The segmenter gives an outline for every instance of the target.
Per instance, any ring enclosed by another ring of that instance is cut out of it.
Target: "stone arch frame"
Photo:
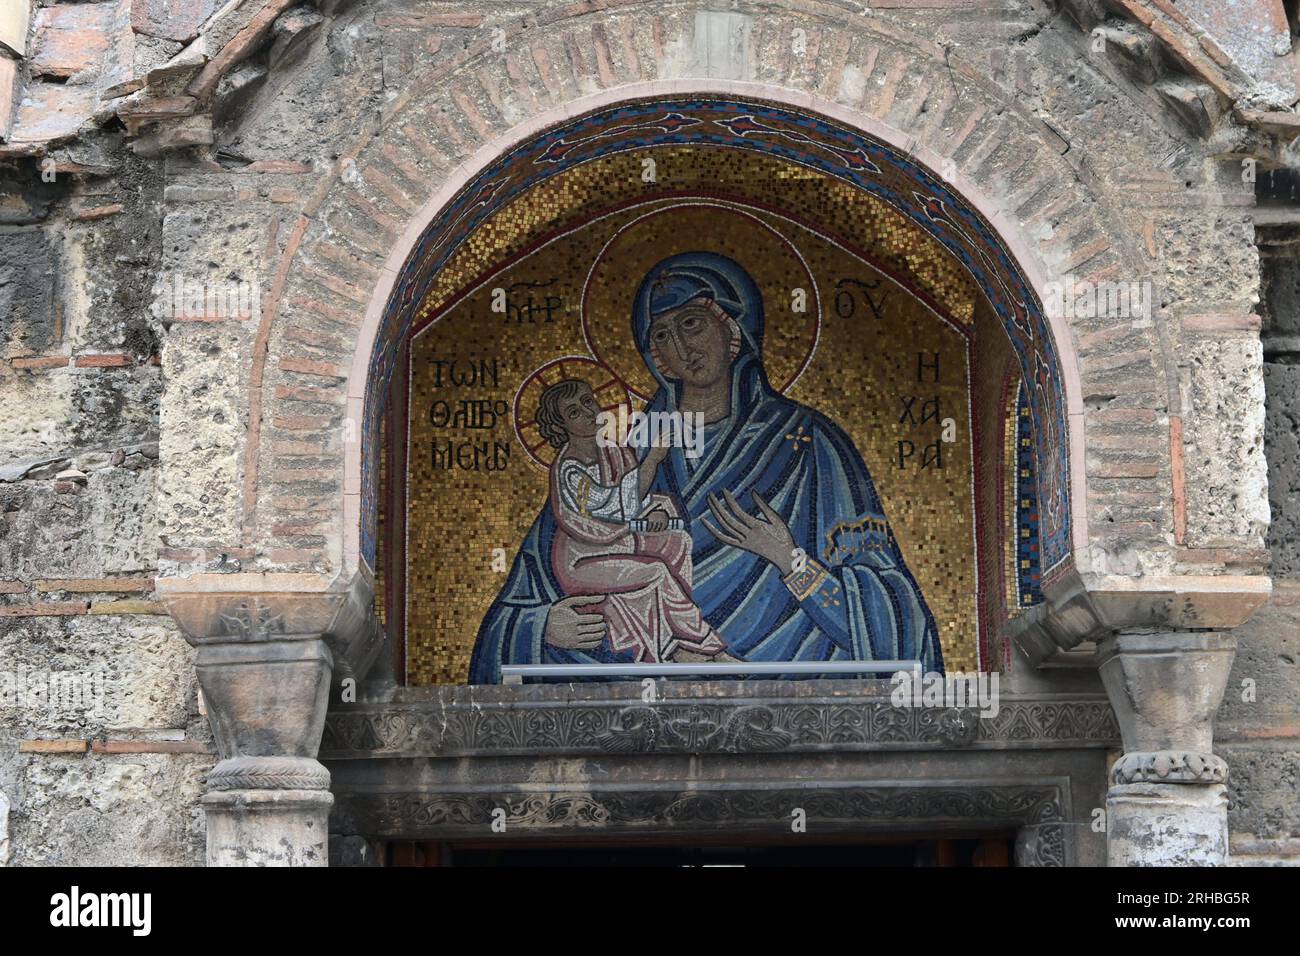
[[[375,352],[394,293],[414,251],[438,224],[439,216],[502,156],[521,147],[560,124],[617,105],[684,95],[702,98],[727,97],[784,104],[826,117],[911,155],[931,171],[941,168],[946,158],[868,115],[854,113],[815,96],[791,97],[789,91],[764,84],[706,81],[698,82],[642,83],[577,98],[559,111],[546,111],[483,145],[409,220],[405,230],[382,267],[382,277],[371,294],[349,368],[348,419],[357,423],[367,419],[366,398],[374,396],[372,376],[376,361]],[[1069,498],[1076,502],[1086,501],[1086,474],[1082,466],[1082,387],[1072,337],[1062,318],[1042,313],[1040,302],[1031,304],[1048,323],[1057,355],[1069,431]],[[967,175],[958,170],[951,175],[952,190],[993,226],[1014,257],[1014,263],[1027,277],[1034,295],[1050,281],[1048,267],[1021,236],[1020,224],[1010,222],[1007,211],[989,199]],[[345,445],[345,495],[361,497],[365,443],[373,428],[355,428],[357,440]],[[361,500],[348,511],[344,545],[345,566],[361,558]],[[1070,515],[1072,550],[1084,547],[1087,539],[1087,513],[1080,509]]]
[[[596,105],[535,133],[510,134],[509,143],[492,143],[483,168],[469,166],[418,215],[386,263],[387,296],[373,296],[350,377],[368,386],[362,398],[352,394],[347,418],[362,421],[348,462],[351,480],[360,466],[360,561],[375,568],[378,453],[390,383],[403,343],[433,320],[419,309],[440,270],[496,211],[549,178],[592,160],[646,148],[696,144],[745,148],[853,183],[920,225],[966,267],[999,316],[1021,363],[1021,380],[1031,383],[1037,427],[1058,434],[1067,432],[1066,395],[1054,333],[1032,289],[987,220],[967,206],[966,199],[917,158],[803,107],[799,113],[757,98],[694,92],[688,96],[663,94],[624,99],[593,98]],[[1045,540],[1044,579],[1070,569],[1070,489],[1059,485],[1046,495],[1039,485],[1039,508],[1054,493],[1062,528],[1053,536],[1035,535],[1035,547]],[[1035,441],[1035,476],[1053,459],[1060,475],[1070,475],[1065,450]],[[980,597],[979,659],[988,660],[991,613]],[[490,280],[482,273],[433,312],[444,312],[468,290]],[[1006,543],[1002,534],[984,541],[977,530],[978,547],[1000,554]],[[405,495],[397,488],[388,504],[402,510]],[[874,263],[907,288],[910,282],[881,263]],[[1013,510],[991,519],[1001,525],[1018,515]],[[403,620],[401,596],[389,611]],[[404,524],[400,517],[393,533],[402,539]],[[390,568],[402,576],[402,556]],[[388,479],[401,481],[390,466]],[[363,343],[375,342],[367,357]],[[405,590],[395,577],[391,586]]]
[[[758,99],[808,110],[877,138],[935,168],[956,165],[950,181],[1001,237],[1036,292],[1063,273],[1098,279],[1116,275],[1123,263],[1145,263],[1136,234],[1121,222],[1102,185],[1052,128],[1013,100],[1004,90],[938,46],[883,22],[844,17],[843,12],[794,12],[757,27],[768,46],[797,24],[836,32],[810,69],[743,63],[674,63],[663,55],[675,33],[689,38],[689,24],[659,16],[637,1],[611,6],[629,20],[620,27],[622,48],[612,47],[597,11],[572,11],[568,19],[524,20],[504,28],[509,43],[528,29],[535,31],[522,55],[495,54],[487,41],[475,41],[407,86],[385,115],[365,128],[312,195],[285,244],[255,348],[250,435],[245,447],[244,538],[293,555],[258,502],[259,482],[276,476],[277,464],[259,472],[265,426],[292,414],[292,398],[271,397],[319,375],[343,380],[347,391],[347,416],[323,428],[342,479],[342,506],[331,521],[316,523],[328,543],[310,567],[328,566],[347,580],[367,571],[360,559],[362,375],[382,308],[404,256],[435,211],[503,151],[554,124],[599,106],[635,98],[709,93]],[[1057,606],[1088,595],[1079,579],[1095,563],[1090,534],[1084,446],[1083,380],[1106,372],[1105,357],[1089,362],[1097,346],[1079,341],[1064,320],[1052,316],[1052,331],[1061,360],[1067,400],[1074,570],[1047,599]],[[321,322],[351,325],[328,361],[299,360],[283,342],[286,331],[311,330]],[[1179,407],[1165,330],[1160,322],[1125,334],[1148,355],[1172,411]],[[850,54],[867,45],[869,66],[893,63],[877,95],[834,88]],[[515,122],[498,86],[477,104],[469,84],[491,88],[490,71],[540,110],[527,120]],[[1092,608],[1053,640],[1066,648],[1102,626],[1102,614]],[[660,58],[637,58],[637,25],[646,26]],[[1149,437],[1169,468],[1169,437],[1157,423]],[[422,115],[438,130],[440,147],[410,124]],[[566,73],[546,51],[548,42],[569,51]],[[579,43],[595,44],[595,71],[585,67]],[[266,570],[300,570],[303,563],[270,560]],[[1014,173],[997,171],[1010,155]],[[358,329],[355,313],[367,310]],[[417,110],[421,96],[432,102]]]
[[[362,541],[357,558],[373,564],[375,542],[365,526],[376,507],[374,471],[382,403],[396,355],[439,268],[489,215],[536,184],[586,160],[627,150],[700,141],[712,145],[722,127],[732,133],[731,144],[787,159],[853,183],[911,218],[964,263],[1000,316],[1019,355],[1024,381],[1037,383],[1042,375],[1045,387],[1032,389],[1037,429],[1065,433],[1068,393],[1049,319],[999,236],[961,194],[910,154],[898,152],[885,142],[856,137],[852,124],[835,125],[816,111],[793,113],[760,99],[692,91],[686,98],[661,93],[599,102],[533,135],[509,136],[509,144],[492,143],[499,151],[480,169],[469,168],[445,185],[455,191],[435,196],[433,214],[411,243],[401,242],[385,265],[385,276],[395,276],[381,307],[375,290],[348,381],[367,383],[362,404],[350,401],[349,418],[364,423],[356,430],[361,450],[348,456],[349,480],[360,464]],[[1069,489],[1062,486],[1051,505],[1059,510],[1060,531],[1043,560],[1046,575],[1071,556]],[[1070,473],[1067,456],[1039,444],[1037,475]],[[509,179],[519,153],[546,167],[516,183]],[[890,170],[903,171],[903,190],[887,188],[873,158]],[[800,151],[789,144],[796,136],[812,137],[826,136]],[[823,160],[820,153],[851,150],[850,159]],[[699,117],[713,111],[730,117],[706,125]],[[360,367],[367,341],[373,343],[364,370]],[[643,130],[657,134],[626,139],[630,132]],[[616,124],[612,134],[601,122]],[[584,157],[584,145],[597,143]]]

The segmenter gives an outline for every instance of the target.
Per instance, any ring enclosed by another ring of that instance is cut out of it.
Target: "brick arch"
[[[393,360],[414,314],[441,262],[435,255],[442,248],[449,256],[459,238],[470,234],[478,221],[512,198],[504,179],[497,178],[498,158],[524,149],[545,163],[551,155],[568,159],[581,139],[580,126],[570,125],[549,129],[540,139],[530,131],[514,131],[513,142],[491,150],[492,161],[480,171],[469,170],[444,185],[444,193],[433,198],[426,225],[417,217],[397,249],[406,253],[399,269],[390,258],[386,294],[373,296],[349,376],[349,383],[365,383],[364,389],[350,387],[349,419],[363,422],[348,450],[349,483],[355,482],[360,494],[353,510],[359,530],[356,555],[369,561],[373,542],[366,542],[364,524],[373,505],[375,478],[366,471],[374,467],[381,402]],[[980,277],[982,286],[1001,314],[1014,341],[1019,336],[1032,344],[1021,357],[1025,379],[1033,383],[1040,373],[1047,383],[1040,427],[1058,434],[1068,433],[1069,369],[1074,370],[1073,355],[1062,361],[1053,342],[1058,332],[1042,314],[1032,288],[1014,263],[993,263],[979,243],[963,244],[969,236],[986,232],[988,224],[960,212],[965,197],[957,198],[911,160],[926,159],[915,152],[905,155],[902,164],[914,171],[911,214],[916,221],[933,223],[933,235],[949,240],[950,247]],[[647,100],[625,99],[628,89],[615,99],[599,96],[578,102],[590,106],[577,121],[586,124],[614,115],[619,124],[656,123],[661,115],[682,117],[692,102],[651,91]],[[758,101],[732,93],[725,102],[738,102],[755,112],[737,116],[737,122],[746,126],[775,120]],[[1063,488],[1060,501],[1064,536],[1068,535],[1069,492]],[[1049,559],[1054,566],[1070,554],[1068,538]],[[655,143],[674,141],[671,128],[656,127]],[[860,154],[852,159],[871,166],[871,156],[853,141]],[[1005,257],[1005,248],[992,249],[994,258]],[[1068,461],[1061,464],[1060,476],[1069,474]],[[1054,467],[1050,453],[1044,456],[1047,468]],[[883,152],[872,154],[884,164]],[[984,240],[996,244],[996,234]]]
[[[502,155],[560,121],[625,100],[683,94],[713,94],[758,99],[817,113],[910,155],[933,170],[957,163],[949,178],[958,193],[992,226],[1035,291],[1063,271],[1097,275],[1140,258],[1084,172],[1063,161],[1061,140],[968,66],[944,57],[938,47],[874,22],[850,25],[855,35],[880,38],[889,76],[900,91],[915,76],[906,102],[886,85],[876,97],[830,94],[833,81],[817,74],[782,77],[781,82],[682,76],[637,81],[636,71],[611,59],[607,38],[594,45],[594,76],[585,75],[571,57],[572,76],[531,93],[538,106],[546,98],[553,105],[516,124],[478,104],[464,86],[492,70],[524,89],[532,80],[511,60],[472,45],[450,66],[413,80],[382,123],[362,132],[294,230],[277,274],[276,291],[260,343],[274,359],[255,369],[254,382],[264,390],[254,423],[290,418],[285,410],[300,375],[329,374],[346,380],[347,417],[329,427],[342,442],[344,507],[341,534],[335,525],[330,556],[350,570],[359,562],[366,381],[383,311],[404,263],[424,231],[461,188]],[[1055,316],[1050,327],[1059,357],[1068,420],[1072,550],[1083,551],[1087,536],[1080,369],[1071,331]],[[337,361],[322,364],[294,357],[285,333],[310,334],[322,321],[353,324],[361,307],[366,312],[358,327],[338,336]],[[257,428],[246,453],[248,531],[275,539],[265,514],[254,524],[264,437]],[[572,45],[605,36],[588,17],[563,22],[558,41]],[[932,98],[925,77],[947,76],[954,69],[967,87],[937,100],[920,119],[920,108]],[[995,156],[1009,150],[1026,159],[1014,174],[981,177]],[[561,72],[553,58],[538,56],[534,47],[533,65],[540,74]],[[826,60],[831,73],[846,70],[843,49]],[[805,16],[788,23],[831,27],[836,22]],[[604,90],[578,95],[589,79]],[[955,102],[966,110],[963,122],[950,115]],[[1152,353],[1164,351],[1150,331]]]

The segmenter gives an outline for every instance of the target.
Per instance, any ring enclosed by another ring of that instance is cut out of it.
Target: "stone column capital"
[[[205,670],[214,675],[217,664],[251,664],[258,660],[286,664],[295,657],[304,663],[313,655],[324,661],[336,684],[341,677],[362,678],[377,658],[386,638],[374,615],[374,586],[369,574],[361,570],[346,579],[315,574],[280,573],[200,574],[182,578],[160,578],[156,584],[159,596],[191,645],[197,648],[201,681]]]
[[[328,861],[329,772],[317,759],[333,675],[339,670],[350,675],[373,660],[383,641],[372,614],[373,586],[359,574],[346,584],[309,574],[206,574],[183,579],[160,579],[157,590],[197,652],[195,665],[221,761],[209,774],[205,799],[209,866],[324,866]]]
[[[1213,736],[1213,719],[1223,696],[1236,647],[1235,635],[1222,631],[1130,631],[1113,634],[1100,642],[1097,655],[1099,672],[1120,725],[1125,752],[1185,751],[1211,753]]]
[[[1019,614],[1007,624],[1007,630],[1032,662],[1039,664],[1060,656],[1087,641],[1102,642],[1114,635],[1141,630],[1190,635],[1203,630],[1229,631],[1241,625],[1267,600],[1273,588],[1267,575],[1152,575],[1134,577],[1083,571],[1068,565],[1063,570],[1049,575],[1042,585],[1044,602]]]
[[[305,635],[327,638],[336,650],[345,651],[348,657],[372,656],[382,638],[373,617],[374,585],[368,574],[359,571],[347,579],[308,573],[209,573],[157,580],[157,594],[193,646],[211,643],[248,642]]]

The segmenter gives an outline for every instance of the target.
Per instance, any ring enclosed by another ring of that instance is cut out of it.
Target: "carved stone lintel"
[[[799,688],[755,693],[754,684],[736,686],[735,694],[701,693],[649,704],[615,696],[628,690],[606,686],[604,699],[573,699],[573,685],[538,685],[516,688],[430,688],[417,700],[336,705],[330,709],[322,745],[322,759],[390,757],[456,757],[518,755],[722,753],[769,753],[878,750],[1020,749],[1044,746],[1115,749],[1120,736],[1110,705],[1102,697],[1055,700],[1003,698],[997,715],[985,717],[967,708],[899,708],[877,687],[863,687],[859,693],[845,696],[842,681],[803,682]]]
[[[1111,784],[1118,785],[1147,782],[1158,783],[1223,784],[1228,776],[1228,764],[1215,754],[1186,751],[1126,752],[1114,765],[1111,772]]]
[[[672,782],[606,789],[499,791],[492,787],[458,792],[429,792],[417,785],[403,791],[341,788],[334,822],[339,831],[405,839],[481,839],[497,822],[516,835],[661,835],[669,831],[681,837],[725,831],[754,834],[789,834],[792,809],[799,808],[816,832],[852,832],[979,827],[1016,828],[1018,864],[1061,867],[1071,862],[1065,791],[1060,781],[1046,781],[1003,784],[966,780],[935,784],[820,780],[818,788],[760,787],[732,788],[698,782],[690,785]]]

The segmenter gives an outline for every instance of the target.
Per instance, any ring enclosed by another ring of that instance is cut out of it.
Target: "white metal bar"
[[[654,677],[663,676],[688,677],[693,676],[710,677],[808,674],[813,675],[882,673],[891,674],[900,671],[920,672],[921,662],[916,660],[876,661],[707,663],[579,664],[503,665],[501,669],[503,684],[520,684],[525,677],[543,678],[586,677]]]

